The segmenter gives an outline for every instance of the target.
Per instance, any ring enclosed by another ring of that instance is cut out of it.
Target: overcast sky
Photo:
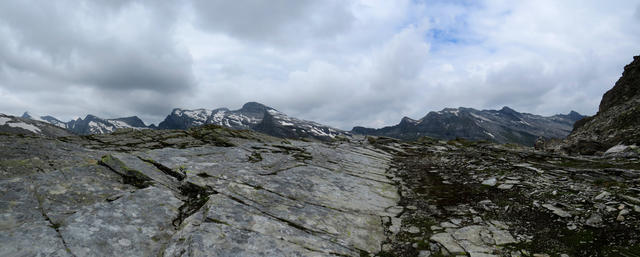
[[[60,0],[52,1],[4,0],[0,3],[0,113],[19,115],[26,110],[39,115],[51,114],[63,120],[93,114],[106,118],[137,115],[148,123],[161,121],[173,108],[240,108],[246,101],[258,101],[293,116],[347,129],[355,125],[378,127],[395,124],[405,115],[417,119],[430,111],[462,106],[480,109],[493,109],[509,106],[519,111],[547,115],[575,110],[584,114],[594,114],[604,91],[612,87],[634,55],[640,55],[640,1],[576,1],[564,0],[506,1],[300,0],[198,0],[188,1],[122,0],[104,1]]]

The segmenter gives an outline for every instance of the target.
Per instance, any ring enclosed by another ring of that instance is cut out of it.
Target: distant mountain
[[[20,117],[23,118],[48,123],[67,130],[75,134],[85,135],[92,134],[101,134],[110,133],[120,128],[147,129],[153,127],[146,126],[142,120],[136,116],[121,118],[109,119],[105,119],[92,115],[87,115],[85,119],[79,118],[68,122],[64,122],[52,116],[35,116],[28,112],[26,112]]]
[[[176,108],[158,126],[159,129],[187,129],[193,127],[207,124],[211,124],[223,126],[235,129],[249,129],[253,130],[277,137],[290,138],[313,138],[323,140],[327,140],[342,134],[346,134],[346,132],[313,122],[290,117],[285,114],[280,112],[275,109],[259,103],[253,102],[249,102],[243,105],[241,109],[232,111],[226,108],[221,108],[212,110],[204,109],[187,110]]]
[[[238,110],[230,110],[226,108],[189,110],[176,108],[157,126],[153,125],[147,126],[142,120],[135,116],[115,119],[105,119],[92,115],[87,115],[84,119],[80,118],[67,122],[63,122],[51,116],[34,116],[27,112],[23,113],[22,118],[45,122],[64,128],[75,134],[85,135],[90,134],[101,134],[110,133],[121,128],[146,129],[187,129],[208,124],[218,125],[234,129],[244,129],[253,130],[277,137],[288,138],[313,138],[321,140],[330,140],[339,135],[345,135],[349,133],[314,122],[290,117],[268,106],[255,102],[248,102]]]
[[[22,118],[34,120],[46,122],[59,127],[67,129],[67,123],[59,120],[57,118],[50,116],[34,116],[30,113],[25,111],[21,117]]]
[[[613,88],[608,91],[604,94],[599,106],[599,112],[594,116],[585,118],[575,123],[574,129],[564,143],[563,148],[570,153],[593,154],[600,152],[604,152],[613,147],[618,145],[618,151],[624,150],[627,146],[640,145],[640,56],[635,56],[632,62],[625,67],[621,77],[615,84]]]
[[[48,123],[48,122],[36,120],[28,118],[18,117],[0,114],[0,133],[19,134],[36,135],[41,136],[52,137],[69,136],[73,134],[64,129],[53,125]]]
[[[487,140],[502,143],[515,143],[532,146],[538,137],[549,138],[565,138],[571,131],[574,123],[585,116],[573,111],[565,115],[561,114],[548,117],[518,112],[508,107],[504,107],[500,110],[480,110],[460,107],[462,108],[447,108],[437,112],[430,112],[418,121],[405,116],[397,125],[376,129],[361,127],[353,127],[352,132],[358,134],[381,136],[385,136],[409,140],[424,136],[442,139],[464,138],[472,140]]]
[[[84,119],[80,118],[71,121],[67,123],[67,129],[76,134],[86,135],[89,134],[100,134],[111,133],[118,129],[123,128],[144,129],[148,129],[149,127],[145,125],[143,121],[136,116],[122,118],[110,119],[104,119],[97,117],[93,115],[87,115]]]

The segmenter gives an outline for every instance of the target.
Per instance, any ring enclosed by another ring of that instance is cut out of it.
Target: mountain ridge
[[[424,136],[442,139],[466,138],[472,140],[486,140],[501,143],[516,143],[533,146],[538,137],[549,138],[564,138],[569,134],[575,121],[586,117],[572,110],[567,114],[558,114],[551,116],[544,116],[527,113],[520,113],[511,108],[505,106],[499,110],[477,110],[473,108],[462,107],[454,108],[445,108],[440,111],[430,111],[423,117],[417,120],[404,116],[398,124],[375,129],[358,126],[354,127],[351,132],[357,134],[381,136],[386,136],[400,139],[411,140]]]

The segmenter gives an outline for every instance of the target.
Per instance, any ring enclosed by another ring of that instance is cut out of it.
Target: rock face
[[[592,154],[600,152],[604,152],[608,149],[617,145],[640,145],[640,107],[640,56],[635,56],[633,62],[625,66],[622,76],[616,83],[613,88],[604,94],[600,104],[598,113],[594,116],[586,118],[576,122],[574,129],[564,144],[564,149],[571,153]]]
[[[438,112],[431,112],[418,121],[407,117],[403,118],[398,125],[377,129],[354,127],[352,133],[381,136],[412,140],[424,136],[442,139],[448,139],[463,138],[473,140],[486,140],[501,143],[516,143],[529,146],[533,146],[537,138],[564,138],[569,134],[575,121],[585,117],[572,110],[569,114],[546,117],[525,113],[520,113],[505,106],[500,110],[477,110],[470,108],[448,108]]]
[[[278,137],[293,138],[313,138],[323,140],[329,140],[341,135],[348,135],[343,131],[313,122],[290,117],[285,114],[265,105],[254,102],[247,102],[241,109],[232,111],[226,108],[221,108],[213,110],[201,109],[192,110],[174,109],[171,114],[166,117],[164,121],[159,124],[158,128],[163,129],[186,129],[207,124],[213,124],[235,129],[250,129]]]
[[[387,237],[384,220],[397,216],[402,209],[397,206],[400,197],[394,182],[389,179],[389,167],[392,155],[376,148],[364,141],[331,143],[288,141],[245,130],[235,130],[210,125],[186,130],[122,130],[112,134],[62,137],[58,139],[42,137],[24,137],[0,133],[0,217],[0,256],[345,256],[356,256],[381,252],[381,244]]]

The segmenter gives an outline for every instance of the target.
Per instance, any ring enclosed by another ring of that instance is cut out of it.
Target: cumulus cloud
[[[301,0],[297,1],[279,0],[268,1],[250,0],[227,1],[223,0],[193,0],[193,6],[196,16],[195,23],[201,28],[214,33],[224,33],[234,37],[260,42],[265,42],[277,44],[296,45],[302,42],[306,43],[319,38],[332,37],[348,29],[353,21],[353,17],[350,11],[348,2],[335,0],[325,1]]]
[[[196,108],[239,107],[246,101],[259,101],[292,115],[346,129],[359,125],[378,127],[397,123],[403,115],[418,119],[430,111],[447,107],[500,108],[506,105],[520,111],[549,115],[574,110],[587,114],[595,113],[602,94],[611,87],[633,55],[640,55],[640,6],[634,1],[585,2],[581,1],[410,1],[357,0],[341,1],[255,1],[211,1],[197,0],[173,2],[130,0],[100,1],[4,1],[0,3],[0,96],[0,112],[19,114],[25,110],[55,115],[65,119],[90,113],[107,117],[139,115],[148,122],[159,122],[173,107]]]
[[[132,1],[97,2],[93,1],[54,1],[50,2],[22,1],[3,1],[0,5],[0,34],[4,40],[0,44],[0,86],[14,95],[33,101],[26,106],[2,105],[1,107],[15,112],[17,107],[37,111],[51,110],[47,106],[60,104],[62,92],[76,100],[65,102],[63,109],[53,109],[65,116],[72,112],[82,115],[91,111],[99,113],[116,112],[131,114],[137,111],[146,111],[142,106],[140,92],[149,92],[159,97],[153,101],[170,102],[174,98],[168,94],[180,94],[193,88],[194,82],[191,57],[187,50],[176,45],[172,33],[173,20],[177,18],[176,6],[160,5],[149,6],[142,2]],[[104,106],[77,105],[88,99],[100,99]]]

